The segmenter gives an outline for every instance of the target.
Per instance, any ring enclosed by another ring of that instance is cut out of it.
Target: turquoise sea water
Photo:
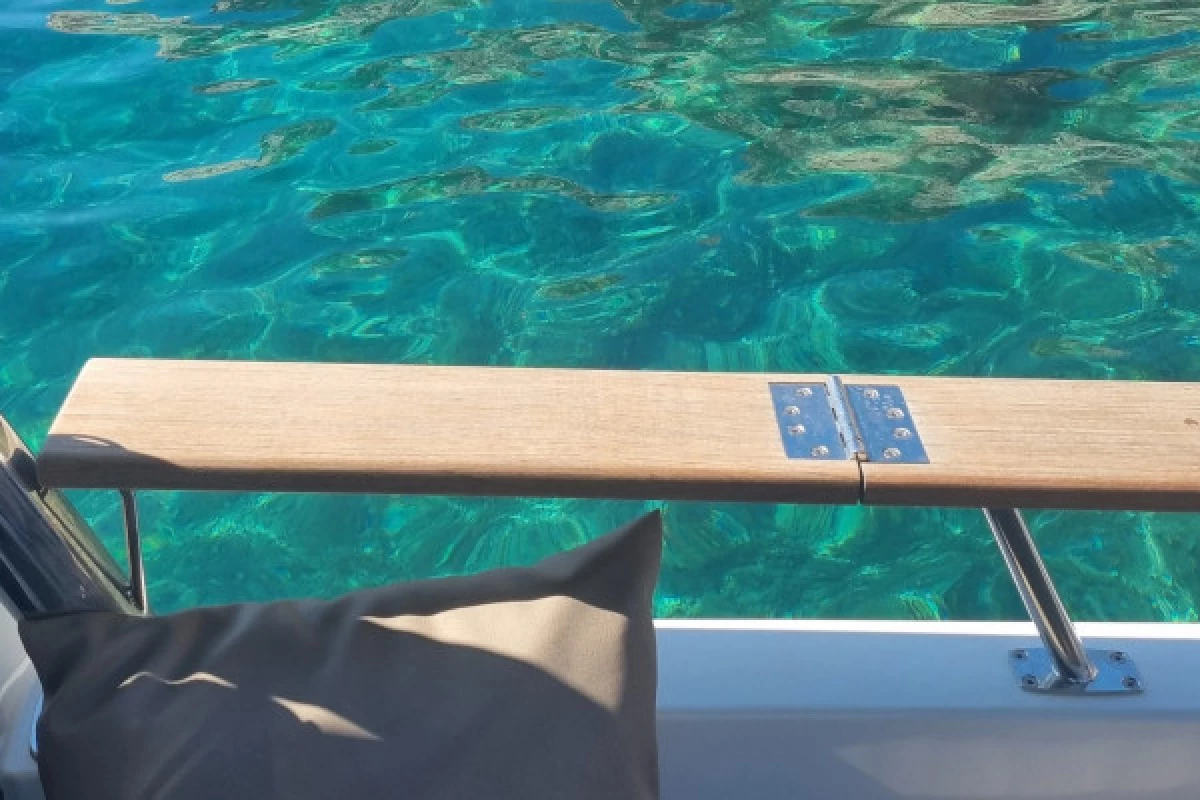
[[[0,0],[0,411],[36,445],[85,358],[101,355],[430,363],[1200,380],[1200,2],[1045,0],[1030,2],[514,0],[143,0]],[[323,594],[399,579],[524,562],[596,535],[634,516],[641,504],[552,501],[147,494],[142,501],[151,597],[158,610],[240,599]],[[668,505],[662,615],[1011,618],[1022,612],[977,511]],[[1200,521],[1187,515],[1031,514],[1039,540],[1073,613],[1087,619],[1195,619],[1200,582]],[[78,500],[113,544],[120,540],[111,497],[81,494]]]

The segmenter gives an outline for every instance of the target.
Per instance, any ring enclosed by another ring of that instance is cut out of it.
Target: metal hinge
[[[930,463],[900,387],[893,385],[848,385],[835,375],[825,383],[771,383],[770,388],[785,452],[789,458],[815,460],[849,460],[903,464]]]

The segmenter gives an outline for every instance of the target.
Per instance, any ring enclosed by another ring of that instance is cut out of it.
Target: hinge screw
[[[797,390],[798,396],[805,397],[811,397],[813,393],[812,389],[808,387],[803,387]]]
[[[791,405],[793,406],[787,406],[784,410],[787,415],[795,416],[801,414],[801,409],[797,406]]]
[[[902,455],[901,451],[897,448],[888,448],[883,451],[883,457],[886,459],[894,459],[898,458]]]
[[[1127,657],[1126,653],[1122,651],[1113,651],[1110,655],[1110,659],[1117,663],[1122,663],[1126,661]]]
[[[799,424],[793,425],[788,428],[788,433],[794,435],[801,435],[806,433],[806,426]]]
[[[894,430],[894,437],[901,439],[905,439],[910,438],[912,434],[911,430],[901,427]]]
[[[1019,660],[1023,660],[1027,658],[1028,654],[1026,650],[1021,649],[1014,652],[1014,657]]]
[[[878,399],[880,395],[879,391],[873,388],[868,388],[864,390],[863,395],[868,399]]]
[[[1132,689],[1137,688],[1139,684],[1137,679],[1130,675],[1126,675],[1122,680],[1122,684],[1125,688]]]
[[[888,408],[885,413],[887,418],[892,419],[902,419],[905,415],[903,409],[892,407],[894,408]]]
[[[1037,685],[1037,681],[1036,677],[1032,674],[1026,674],[1021,678],[1023,686],[1031,687]]]
[[[812,448],[811,454],[815,457],[825,457],[829,455],[830,451],[828,447],[823,445]]]

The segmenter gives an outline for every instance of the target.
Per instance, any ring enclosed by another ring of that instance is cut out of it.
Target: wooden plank
[[[848,383],[882,382],[900,385],[932,463],[924,465],[863,464],[864,502],[872,504],[1166,510],[1200,510],[1200,384],[1103,381],[1062,381],[923,377],[863,378],[845,378]]]
[[[783,453],[767,387],[771,381],[822,382],[826,376],[124,360],[98,360],[88,363],[53,426],[38,463],[43,482],[60,487],[382,492],[645,498],[781,502],[1200,510],[1200,384],[940,378],[846,377],[847,383],[896,383],[902,387],[932,463],[924,465],[861,464],[787,460]]]
[[[861,475],[853,462],[789,461],[783,453],[766,375],[275,363],[126,360],[97,360],[88,362],[53,425],[39,459],[39,475],[48,486],[65,487],[516,495],[844,503],[858,502]],[[774,376],[791,381],[824,380],[824,376]]]

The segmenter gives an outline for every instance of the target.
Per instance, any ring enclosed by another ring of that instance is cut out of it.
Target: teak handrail
[[[826,375],[802,375],[106,359],[87,363],[53,425],[37,462],[42,483],[59,488],[85,488],[514,495],[816,503],[1170,510],[1200,510],[1200,384],[974,378],[840,376],[847,384],[879,383],[900,386],[930,461],[922,464],[796,459],[786,456],[769,386],[774,383],[827,383]]]

